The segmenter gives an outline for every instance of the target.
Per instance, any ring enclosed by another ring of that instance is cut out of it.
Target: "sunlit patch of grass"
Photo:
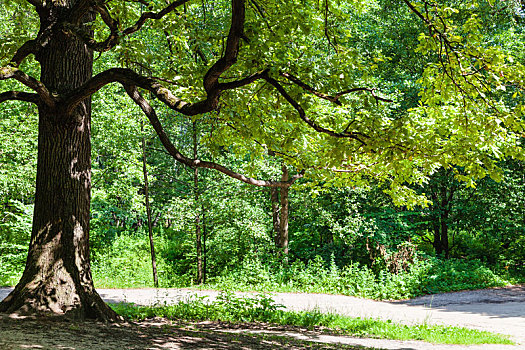
[[[302,327],[310,329],[322,327],[325,332],[363,337],[369,337],[402,340],[421,340],[433,343],[470,345],[477,344],[514,344],[508,337],[498,334],[488,332],[457,327],[430,325],[426,324],[412,325],[404,325],[384,320],[349,317],[332,313],[323,313],[317,310],[305,311],[284,311],[282,305],[276,304],[270,296],[263,294],[252,297],[238,297],[230,293],[221,293],[216,300],[211,301],[204,297],[196,297],[185,300],[173,305],[159,305],[150,307],[125,304],[111,305],[119,314],[129,319],[140,320],[155,317],[162,317],[175,320],[196,321],[219,321],[235,323],[261,322],[281,325]]]

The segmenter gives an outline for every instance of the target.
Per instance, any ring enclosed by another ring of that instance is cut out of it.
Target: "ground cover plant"
[[[218,321],[236,323],[258,322],[263,328],[265,324],[274,324],[312,329],[321,329],[327,333],[342,334],[363,337],[372,337],[402,340],[422,340],[434,343],[470,345],[475,344],[514,344],[507,337],[488,332],[448,326],[434,326],[426,324],[414,325],[403,325],[381,320],[355,318],[329,313],[322,313],[316,310],[299,312],[282,310],[282,306],[274,302],[270,295],[260,294],[254,297],[238,297],[230,293],[220,293],[216,300],[211,301],[204,297],[195,297],[180,301],[174,305],[139,306],[127,304],[115,304],[111,305],[114,310],[123,317],[134,320],[143,320],[148,318],[159,317],[182,321]]]

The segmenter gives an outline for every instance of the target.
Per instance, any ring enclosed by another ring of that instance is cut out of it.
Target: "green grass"
[[[384,320],[356,318],[330,313],[322,313],[317,310],[296,312],[282,310],[283,306],[275,303],[272,298],[264,294],[253,297],[238,297],[230,293],[221,293],[215,301],[210,301],[205,297],[194,297],[173,305],[161,305],[149,307],[126,304],[116,304],[112,305],[116,312],[127,319],[140,320],[155,317],[163,317],[169,319],[187,321],[202,321],[206,320],[236,323],[261,322],[289,326],[305,327],[311,329],[321,326],[328,333],[342,334],[363,337],[369,337],[402,340],[421,340],[433,343],[470,345],[475,344],[514,344],[505,336],[488,332],[456,327],[436,326],[425,324],[407,326]]]

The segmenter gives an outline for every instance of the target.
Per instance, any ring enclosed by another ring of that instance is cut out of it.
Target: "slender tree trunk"
[[[431,227],[433,234],[433,239],[432,244],[434,248],[436,255],[439,256],[442,254],[441,233],[440,219],[441,215],[439,212],[440,208],[438,206],[438,202],[439,204],[438,198],[437,189],[431,191],[431,195],[433,203],[431,209],[430,215],[431,215]]]
[[[279,249],[281,248],[281,238],[280,225],[281,227],[280,220],[280,209],[279,188],[270,188],[270,196],[272,208],[273,230],[273,235],[275,247]]]
[[[200,218],[199,207],[199,182],[198,169],[199,168],[195,167],[193,181],[194,179],[194,196],[196,213],[195,214],[195,228],[196,242],[197,264],[197,284],[204,283],[203,255],[202,246],[202,239]],[[198,153],[197,133],[197,129],[196,122],[193,122],[193,155],[194,159],[197,159]]]
[[[91,158],[90,130],[91,102],[86,98],[71,115],[66,115],[64,105],[53,108],[41,106],[39,110],[39,128],[36,188],[34,214],[29,251],[23,276],[11,294],[0,303],[0,312],[62,316],[77,319],[117,320],[118,316],[102,300],[95,290],[92,279],[89,255],[89,217],[91,193]],[[75,37],[54,26],[50,40],[37,58],[41,65],[41,81],[52,91],[64,93],[80,85],[92,76],[93,55],[91,51]],[[56,16],[67,15],[67,8],[72,6],[75,1],[51,2],[48,11],[54,11]],[[41,17],[42,28],[49,26],[47,13]]]
[[[270,188],[270,196],[272,207],[273,228],[274,240],[276,248],[279,250],[278,254],[287,257],[288,253],[288,248],[289,236],[288,232],[289,218],[289,187],[283,187],[279,188]],[[289,172],[286,166],[283,163],[281,170],[281,181],[289,181]]]
[[[155,288],[158,288],[158,278],[156,262],[156,257],[154,245],[152,225],[152,219],[150,202],[149,197],[149,187],[147,165],[147,161],[146,146],[144,134],[144,124],[141,118],[142,147],[142,153],[144,184],[145,199],[145,203],[147,215],[147,220],[148,232],[150,247],[152,269],[154,284]]]
[[[436,218],[434,218],[433,227],[433,231],[434,235],[433,244],[435,251],[436,255],[439,256],[443,253],[443,249],[441,241],[441,226],[439,220],[439,216],[436,216]]]
[[[441,241],[442,251],[444,254],[445,259],[448,259],[450,254],[449,244],[448,229],[448,217],[442,217],[441,226]]]
[[[280,190],[281,203],[280,222],[280,240],[283,256],[287,257],[288,253],[288,249],[289,237],[288,233],[289,219],[289,202],[288,198],[289,192],[289,187],[281,187]],[[287,167],[283,164],[282,168],[282,172],[281,181],[285,182],[289,180],[289,173]]]
[[[206,283],[207,269],[207,254],[206,245],[207,235],[206,214],[205,208],[206,207],[202,206],[202,263],[203,261],[202,268],[203,273],[202,276],[202,283]]]

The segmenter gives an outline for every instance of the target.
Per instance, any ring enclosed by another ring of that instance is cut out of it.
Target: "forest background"
[[[255,178],[287,181],[289,174],[306,174],[286,190],[251,186],[209,169],[193,169],[179,163],[166,153],[152,128],[120,86],[108,86],[97,93],[93,106],[91,235],[90,244],[95,287],[153,287],[148,221],[155,246],[158,283],[160,287],[185,287],[199,285],[210,288],[275,291],[302,291],[336,293],[383,299],[396,299],[437,292],[496,286],[525,280],[525,167],[519,155],[505,160],[495,152],[490,159],[500,170],[482,172],[466,165],[436,167],[422,181],[416,181],[399,167],[396,179],[374,175],[378,169],[341,169],[317,166],[324,152],[302,154],[296,143],[316,141],[301,137],[299,126],[270,118],[271,112],[259,109],[256,99],[267,99],[275,106],[285,103],[284,99],[271,100],[265,93],[266,85],[252,95],[253,105],[235,105],[235,98],[228,99],[219,111],[190,118],[156,105],[166,130],[180,150],[196,158],[211,159]],[[419,107],[430,54],[423,49],[425,26],[409,9],[391,0],[364,2],[344,2],[334,7],[327,1],[319,5],[321,15],[318,19],[323,35],[309,37],[315,50],[334,51],[334,62],[343,47],[350,48],[338,66],[339,71],[359,73],[336,73],[341,86],[365,84],[371,88],[348,96],[346,102],[358,116],[371,112],[391,121]],[[36,166],[38,121],[36,107],[11,101],[0,106],[0,285],[15,285],[23,272],[30,237]],[[189,67],[206,65],[215,50],[208,43],[226,34],[219,24],[228,11],[222,3],[202,2],[202,6],[186,8],[186,31],[192,34],[188,41],[149,30],[141,31],[113,53],[95,61],[98,70],[120,63],[145,73],[174,69],[161,53],[168,49],[183,52]],[[477,11],[482,39],[499,48],[518,62],[523,62],[523,12],[519,2],[480,2]],[[32,29],[22,26],[12,34],[6,22],[24,22],[28,13],[7,5],[0,9],[3,48],[30,35]],[[191,91],[199,77],[187,77],[181,72],[169,72],[181,92]],[[334,71],[313,60],[318,80],[333,78]],[[252,2],[253,13],[269,13],[280,22],[298,20],[274,13]],[[330,20],[340,15],[352,18],[344,27],[330,27]],[[269,58],[283,59],[287,48],[268,49]],[[303,28],[297,23],[274,35],[285,37]],[[322,116],[325,107],[302,97],[302,101]],[[467,20],[459,4],[460,11],[448,14],[461,23]],[[254,134],[254,125],[263,124],[267,134]],[[217,25],[217,32],[204,31],[203,17],[207,26]],[[521,103],[521,94],[506,99]],[[29,61],[24,69],[29,72],[36,67]],[[254,117],[233,119],[234,114]],[[327,116],[324,123],[336,123]],[[150,221],[146,203],[151,206]],[[274,139],[267,139],[270,129]],[[423,165],[414,162],[406,167]],[[458,154],[463,146],[457,142]]]

